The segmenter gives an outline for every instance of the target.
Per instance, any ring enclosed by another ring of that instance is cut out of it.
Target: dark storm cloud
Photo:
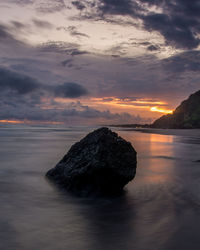
[[[39,83],[35,80],[32,78],[25,75],[22,75],[11,71],[3,68],[0,68],[0,87],[1,91],[8,90],[10,90],[16,92],[21,95],[23,95],[34,91],[39,88]]]
[[[98,18],[106,20],[108,15],[114,15],[128,16],[143,22],[143,28],[148,31],[155,31],[160,33],[164,37],[166,44],[176,48],[187,49],[192,49],[197,48],[200,43],[200,39],[198,37],[200,30],[200,21],[199,17],[200,9],[200,1],[196,0],[176,0],[172,1],[164,0],[156,1],[158,0],[124,0],[120,1],[116,0],[97,0],[93,2],[93,7],[91,3],[86,5],[87,9],[82,17],[85,18],[98,20]],[[151,7],[158,8],[160,9],[159,13],[152,10]]]
[[[160,1],[152,1],[142,0],[142,2],[145,2],[150,5],[160,7],[163,13],[161,14],[151,13],[147,15],[142,17],[142,19],[144,22],[144,26],[147,30],[151,31],[158,31],[165,39],[168,44],[173,46],[173,47],[185,49],[191,49],[196,48],[199,44],[200,40],[197,36],[200,30],[200,21],[199,17],[200,9],[200,2],[197,0],[193,0],[189,1],[185,0],[178,0],[170,1],[166,0]]]
[[[60,97],[71,98],[75,98],[83,96],[88,94],[88,91],[84,87],[79,84],[71,82],[67,82],[60,85],[59,85],[54,88],[54,92],[55,96]]]
[[[165,39],[167,44],[172,45],[170,46],[175,47],[183,49],[189,49],[196,48],[199,44],[200,39],[195,36],[195,32],[193,32],[193,27],[189,27],[194,25],[191,24],[187,21],[177,16],[171,16],[171,17],[165,14],[151,14],[153,15],[148,15],[144,17],[143,16],[144,25],[145,29],[149,31],[158,31]]]

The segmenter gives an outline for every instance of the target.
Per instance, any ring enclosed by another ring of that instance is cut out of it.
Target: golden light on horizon
[[[112,112],[128,112],[135,115],[136,114],[141,114],[141,110],[143,115],[145,117],[147,117],[154,112],[165,114],[172,114],[173,110],[172,110],[168,108],[168,104],[167,102],[156,99],[149,99],[141,98],[135,99],[131,97],[124,98],[120,98],[112,96],[108,96],[106,97],[94,97],[86,98],[88,99],[82,98],[80,101],[80,105],[87,106],[103,111],[108,109]],[[73,99],[59,98],[54,98],[54,99],[57,104],[61,104],[60,110],[61,109],[65,109],[65,105],[69,105],[74,103],[76,104]],[[52,106],[49,104],[50,106],[47,105],[47,109]]]
[[[0,120],[0,123],[9,124],[44,124],[55,125],[59,125],[63,124],[63,122],[49,121],[42,121],[38,122],[40,121],[35,122],[37,121],[23,120]]]
[[[167,110],[160,108],[159,108],[155,106],[156,107],[152,107],[149,109],[153,112],[158,112],[166,114],[172,114],[173,112],[173,110]]]
[[[21,124],[26,123],[24,121],[14,120],[0,120],[0,123],[4,123],[15,124]]]
[[[161,105],[159,106],[167,105],[167,103],[162,101],[143,99],[130,100],[132,99],[130,98],[124,98],[108,97],[104,97],[102,98],[90,98],[90,101],[94,103],[102,105],[106,105],[126,107],[132,107],[145,109],[149,109],[150,107],[150,105]]]

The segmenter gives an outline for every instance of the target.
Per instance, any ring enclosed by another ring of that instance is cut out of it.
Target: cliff
[[[156,128],[173,128],[177,129],[188,128],[200,128],[200,90],[195,93],[191,95],[188,99],[183,101],[175,110],[172,114],[165,115],[156,120],[151,126],[151,127]]]

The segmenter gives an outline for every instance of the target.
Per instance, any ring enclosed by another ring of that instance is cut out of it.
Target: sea
[[[137,172],[135,179],[126,186],[123,194],[117,197],[78,197],[59,189],[45,178],[45,173],[51,168],[63,157],[73,144],[85,136],[88,132],[93,131],[94,127],[33,126],[27,125],[0,125],[0,249],[5,250],[146,250],[200,250],[200,130],[140,130],[113,128],[119,135],[131,142],[138,154]]]

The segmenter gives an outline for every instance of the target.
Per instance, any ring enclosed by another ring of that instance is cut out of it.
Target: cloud
[[[160,47],[156,45],[149,45],[147,48],[147,50],[153,52],[151,51],[156,51],[160,49]]]
[[[67,82],[60,85],[59,85],[54,88],[54,92],[55,96],[59,97],[70,98],[76,98],[87,95],[88,93],[87,89],[86,89],[82,86],[79,84],[71,82]]]
[[[9,32],[8,28],[4,25],[0,24],[0,39],[13,39],[13,37]]]
[[[69,58],[71,59],[67,59],[61,62],[62,66],[66,67],[66,66],[70,68],[73,67],[73,59]]]
[[[21,95],[23,95],[34,91],[39,88],[39,83],[34,79],[28,76],[19,74],[3,68],[0,68],[0,87],[1,91],[8,90],[13,91]]]
[[[8,3],[13,3],[21,5],[27,5],[35,3],[34,2],[34,0],[8,0],[10,1],[5,0],[6,3],[10,2]]]
[[[166,0],[156,1],[158,0],[123,0],[119,1],[115,0],[97,0],[87,3],[86,1],[84,11],[81,15],[83,19],[87,19],[102,20],[106,21],[110,19],[111,16],[127,16],[135,20],[142,21],[143,25],[143,29],[150,32],[157,32],[161,34],[165,40],[166,44],[171,46],[175,48],[184,49],[192,49],[197,48],[200,43],[199,35],[200,29],[200,21],[199,17],[200,9],[200,2],[196,0],[186,1],[188,0],[174,0],[173,2]]]
[[[200,34],[200,21],[199,17],[200,9],[200,2],[197,0],[175,0],[171,1],[167,0],[119,0],[101,0],[79,1],[69,1],[69,6],[67,6],[63,0],[39,0],[35,1],[31,0],[13,0],[9,3],[15,3],[21,5],[32,5],[38,12],[47,13],[60,12],[72,7],[73,7],[80,11],[79,17],[74,17],[74,19],[85,20],[85,19],[108,22],[114,24],[123,25],[131,25],[141,27],[146,31],[151,32],[155,32],[161,35],[164,39],[167,46],[184,50],[196,49],[200,43],[199,32]],[[72,36],[87,37],[87,35],[78,31],[73,25],[70,32]],[[129,19],[125,20],[127,16]]]
[[[200,68],[200,51],[193,50],[195,51],[189,51],[180,53],[170,57],[162,60],[162,64],[165,70],[169,72],[172,72],[178,74],[186,72],[199,72]]]
[[[71,43],[56,41],[50,41],[48,42],[41,44],[43,45],[38,46],[38,50],[39,49],[43,52],[48,52],[57,53],[74,56],[79,55],[88,54],[88,52],[87,51],[83,51],[80,49],[80,45],[79,45],[75,43]]]
[[[66,6],[64,2],[64,0],[29,0],[0,0],[8,4],[16,4],[21,6],[25,6],[29,5],[34,7],[36,11],[41,12],[44,14],[47,13],[52,13],[57,12],[62,10],[67,7]]]
[[[0,114],[0,120],[28,120],[38,122],[49,121],[66,122],[70,122],[74,123],[78,122],[95,124],[102,123],[121,123],[125,122],[130,123],[130,122],[135,123],[145,122],[149,121],[137,115],[131,115],[127,112],[121,113],[113,113],[108,110],[102,111],[80,103],[80,101],[68,103],[60,103],[55,101],[53,97],[72,98],[81,98],[79,97],[89,94],[86,88],[79,84],[71,82],[67,82],[56,86],[45,85],[30,77],[4,68],[0,68],[0,107],[1,105]]]
[[[11,21],[11,22],[14,27],[15,28],[19,30],[22,29],[26,28],[26,25],[18,21]]]
[[[57,97],[70,98],[78,98],[82,96],[88,95],[88,90],[80,84],[71,82],[66,82],[62,84],[54,86],[44,84],[39,82],[35,79],[23,74],[18,73],[4,68],[0,68],[0,88],[1,92],[5,95],[13,96],[22,95],[30,95],[34,93],[38,95],[46,95],[46,96],[51,98],[52,94]]]
[[[41,0],[40,2],[39,0],[37,4],[35,4],[35,9],[39,12],[43,13],[44,14],[52,13],[56,12],[61,11],[66,8],[66,6],[63,0]]]
[[[82,10],[86,8],[84,4],[79,1],[72,1],[72,3],[78,10]]]
[[[46,21],[38,19],[34,19],[32,20],[35,26],[39,28],[42,28],[49,29],[53,28],[53,25],[50,23]]]
[[[19,22],[12,21],[11,24],[12,25],[7,25],[0,23],[0,47],[4,46],[1,49],[1,57],[3,54],[5,49],[8,48],[9,51],[14,50],[14,48],[21,47],[23,46],[24,48],[27,46],[24,42],[19,40],[16,38],[16,34],[20,34],[18,33],[22,31],[22,29],[26,28],[26,26]]]
[[[141,8],[136,1],[126,0],[120,0],[122,1],[114,0],[100,0],[99,3],[100,3],[98,7],[99,7],[99,9],[103,14],[107,14],[122,15],[130,15],[132,16],[137,13],[137,11],[141,9]]]
[[[67,32],[69,32],[70,35],[76,37],[85,37],[89,38],[89,36],[87,34],[83,33],[82,33],[78,31],[76,26],[71,26],[65,27],[61,26],[56,29],[58,30],[63,30]]]
[[[42,103],[37,101],[34,102],[33,99],[24,99],[23,102],[18,101],[14,100],[7,101],[1,99],[0,102],[2,109],[0,109],[0,120],[19,120],[23,121],[27,120],[35,122],[57,122],[70,123],[74,124],[75,123],[80,124],[81,121],[83,124],[120,123],[134,123],[149,122],[149,120],[141,117],[139,115],[135,116],[128,113],[113,113],[108,110],[102,111],[92,108],[86,105],[83,105],[79,102],[74,102],[70,103],[64,107],[53,107],[46,109],[42,107]]]
[[[184,49],[189,49],[196,48],[199,44],[200,40],[195,35],[195,33],[190,25],[187,20],[185,20],[177,16],[171,16],[171,17],[165,14],[150,14],[148,15],[143,17],[144,25],[145,29],[149,31],[158,31],[165,39],[167,44],[171,45],[173,47]]]

